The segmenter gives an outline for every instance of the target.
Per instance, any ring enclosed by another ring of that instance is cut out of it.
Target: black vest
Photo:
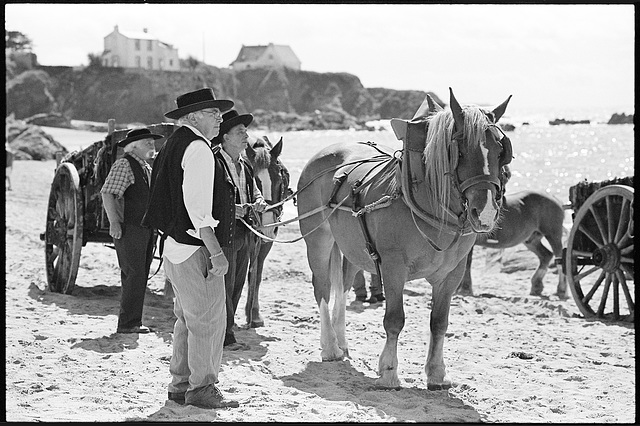
[[[184,173],[181,164],[184,153],[189,144],[197,138],[207,141],[194,133],[188,127],[180,127],[170,136],[160,150],[154,162],[151,183],[151,194],[145,215],[142,223],[158,229],[178,242],[184,244],[202,246],[204,242],[187,234],[186,230],[195,228],[189,217],[184,202],[182,187]],[[212,216],[221,222],[215,228],[216,237],[221,246],[229,246],[233,235],[235,210],[234,202],[235,198],[235,186],[225,178],[228,174],[224,165],[220,163],[219,159],[214,155],[215,174],[212,212]],[[213,151],[221,149],[217,146]]]
[[[213,217],[221,222],[216,228],[216,236],[221,246],[227,247],[231,245],[238,223],[235,219],[235,204],[240,204],[240,197],[239,192],[234,183],[227,164],[223,156],[220,152],[220,144],[214,148],[214,155],[216,166],[214,185],[214,196]],[[253,195],[254,187],[253,170],[247,162],[240,158],[244,166],[243,168],[247,185],[246,189],[250,203],[256,202]],[[227,210],[228,205],[233,207]]]
[[[142,220],[148,202],[150,190],[147,176],[143,168],[136,159],[125,153],[124,157],[128,160],[134,175],[134,184],[128,186],[124,194],[124,223],[139,226]]]

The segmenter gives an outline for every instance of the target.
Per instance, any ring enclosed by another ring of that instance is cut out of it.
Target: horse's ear
[[[245,153],[250,161],[251,163],[254,160],[256,153],[252,146],[249,144],[247,144],[247,146],[245,149]]]
[[[270,150],[270,153],[273,158],[278,158],[280,155],[282,150],[283,144],[283,139],[282,136],[276,145]]]
[[[392,120],[391,118],[391,123],[392,129],[393,129],[397,139],[400,140],[404,141],[406,138],[408,123],[407,121],[400,119],[393,118]]]
[[[449,88],[450,92],[450,108],[451,108],[455,124],[455,131],[463,131],[464,127],[464,118],[462,108],[456,99],[451,88]]]
[[[513,95],[509,95],[509,97],[501,104],[495,107],[492,111],[495,117],[496,124],[499,120],[504,114],[506,110],[508,104],[512,96]]]
[[[442,111],[442,107],[434,101],[432,97],[428,93],[424,100],[416,112],[413,118],[412,117],[412,121],[417,119],[426,118],[431,115],[440,111]]]

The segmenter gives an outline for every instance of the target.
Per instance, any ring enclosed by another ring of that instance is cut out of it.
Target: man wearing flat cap
[[[230,247],[222,247],[229,264],[229,269],[225,277],[227,320],[224,347],[229,350],[235,350],[247,348],[245,344],[237,342],[233,328],[236,310],[241,296],[248,269],[251,232],[239,219],[244,218],[246,222],[250,222],[249,215],[251,209],[255,212],[262,212],[267,205],[255,182],[252,168],[249,163],[242,158],[241,154],[247,146],[249,137],[246,130],[253,120],[253,116],[249,114],[240,114],[235,110],[230,110],[223,115],[223,119],[218,136],[212,140],[214,144],[219,144],[222,149],[215,154],[226,166],[236,189],[235,210],[235,225],[233,231],[233,241]]]
[[[142,222],[162,232],[160,245],[163,257],[165,273],[174,291],[174,311],[176,318],[173,334],[173,352],[170,364],[171,381],[168,387],[168,399],[177,403],[197,406],[206,409],[238,407],[238,402],[225,399],[216,385],[221,364],[226,318],[224,277],[229,265],[222,248],[230,245],[232,240],[231,225],[235,222],[234,187],[227,179],[223,166],[215,158],[211,141],[219,132],[223,112],[233,108],[233,101],[216,99],[212,89],[206,88],[180,95],[176,100],[177,108],[166,113],[166,117],[178,120],[179,126],[161,148],[154,163],[150,200]]]
[[[149,333],[149,329],[142,325],[142,315],[148,274],[153,255],[153,230],[140,224],[147,205],[150,189],[151,168],[146,160],[151,159],[155,153],[155,140],[164,136],[151,133],[147,128],[130,130],[124,139],[117,144],[124,149],[124,155],[113,164],[101,190],[103,203],[110,225],[109,233],[113,239],[121,272],[121,301],[117,329],[117,333]]]

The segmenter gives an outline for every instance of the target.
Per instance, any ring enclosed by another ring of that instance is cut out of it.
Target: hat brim
[[[164,137],[163,135],[148,133],[149,134],[145,134],[133,136],[129,138],[126,138],[116,144],[120,147],[124,147],[129,144],[138,140],[147,139],[159,139]]]
[[[219,135],[225,134],[231,129],[240,124],[244,124],[246,128],[251,124],[254,118],[252,114],[243,114],[234,117],[226,121],[223,121],[220,127]]]
[[[209,100],[192,104],[170,111],[164,114],[165,117],[173,119],[178,119],[189,113],[208,108],[218,108],[222,112],[227,111],[234,107],[234,102],[230,100]]]

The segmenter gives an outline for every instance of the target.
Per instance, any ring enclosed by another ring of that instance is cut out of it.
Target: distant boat
[[[573,120],[557,119],[553,119],[555,120],[550,120],[549,123],[550,125],[571,124],[590,124],[590,120]]]

